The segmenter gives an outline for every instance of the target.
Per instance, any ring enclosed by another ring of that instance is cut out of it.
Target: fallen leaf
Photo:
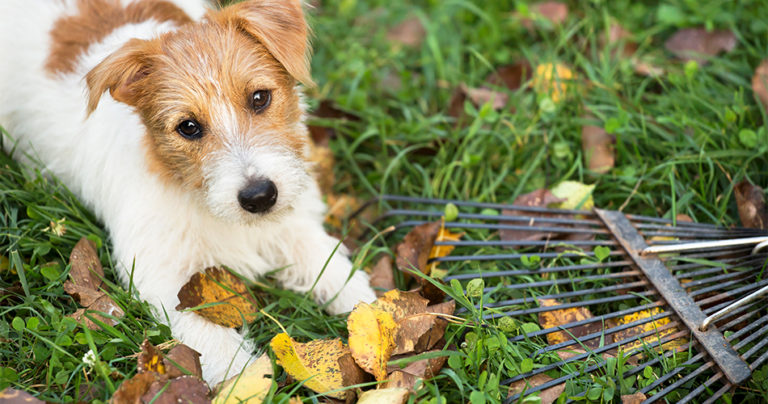
[[[537,93],[547,95],[554,103],[558,103],[566,99],[569,88],[574,86],[575,75],[571,69],[562,63],[546,63],[537,66],[534,72],[531,85]]]
[[[154,372],[162,375],[166,374],[165,361],[164,363],[162,353],[146,339],[145,339],[141,345],[141,351],[138,356],[137,361],[137,373]]]
[[[647,399],[646,395],[641,392],[637,392],[631,395],[622,395],[621,398],[622,404],[639,404],[643,402]]]
[[[397,245],[396,250],[396,266],[404,275],[409,275],[409,270],[414,268],[429,275],[426,271],[428,270],[427,262],[432,248],[441,226],[441,222],[437,221],[420,225],[413,228],[404,238],[403,242]]]
[[[413,314],[424,313],[428,305],[428,300],[419,295],[418,293],[394,289],[386,293],[370,305],[375,308],[386,312],[392,315],[393,320],[396,322]]]
[[[703,64],[708,57],[715,56],[721,52],[729,52],[737,45],[737,39],[734,33],[729,30],[716,30],[710,32],[703,28],[687,28],[678,31],[669,38],[665,43],[665,48],[679,58],[686,61],[693,60]]]
[[[613,334],[613,342],[618,342],[627,339],[631,339],[643,333],[654,331],[670,323],[670,318],[666,317],[658,319],[617,332]],[[677,328],[667,328],[647,336],[642,339],[634,338],[634,342],[626,343],[620,347],[625,351],[629,351],[643,347],[644,344],[650,344],[658,341],[662,337],[677,332]],[[616,320],[616,325],[619,326],[656,316],[664,311],[656,307],[648,310],[644,310],[626,315]],[[679,338],[664,344],[662,348],[666,350],[674,349],[688,343],[685,338]]]
[[[574,307],[538,313],[538,319],[539,323],[543,329],[559,327],[574,322],[594,318],[588,307]],[[553,345],[574,340],[571,335],[578,339],[586,335],[601,331],[603,328],[601,322],[592,322],[582,325],[569,328],[565,331],[557,331],[547,334],[547,341],[549,345]],[[580,346],[583,344],[593,349],[599,347],[600,342],[600,338],[592,338],[592,339],[576,342],[574,346]],[[562,304],[553,299],[538,299],[540,307],[555,307]]]
[[[546,207],[563,202],[565,200],[555,196],[548,189],[539,189],[523,195],[521,195],[514,200],[513,205],[531,207]],[[502,229],[499,232],[499,236],[502,241],[526,240],[525,241],[539,240],[551,237],[552,233],[537,231]],[[508,216],[517,216],[522,215],[533,219],[526,223],[520,222],[500,222],[500,224],[507,225],[526,226],[537,226],[535,219],[537,217],[555,217],[551,214],[523,211],[508,209],[504,209],[501,215]]]
[[[327,126],[323,126],[317,121],[322,120],[333,120],[342,122],[355,121],[359,121],[360,117],[349,112],[341,109],[331,100],[326,99],[320,102],[317,109],[313,112],[310,118],[308,127],[313,143],[319,147],[328,147],[330,139],[336,137],[337,133],[334,128]]]
[[[763,189],[754,185],[746,179],[734,186],[734,192],[740,219],[743,227],[751,228],[766,229],[768,226],[768,212],[766,212],[766,208]]]
[[[363,393],[357,403],[358,404],[404,404],[407,400],[410,393],[408,389],[404,388],[383,388],[385,389],[370,390]]]
[[[166,381],[168,377],[152,372],[146,372],[142,373],[137,373],[131,378],[122,382],[122,383],[113,395],[110,401],[111,404],[130,404],[141,403],[141,398],[149,388],[155,381]]]
[[[455,242],[460,240],[464,233],[454,233],[446,229],[443,219],[441,221],[441,225],[429,255],[428,260],[444,257],[450,254],[455,248],[455,246],[447,245],[436,245],[437,242],[451,241]],[[438,262],[434,260],[429,266],[427,273],[432,274],[437,268]]]
[[[657,77],[662,76],[665,72],[664,68],[659,67],[648,61],[640,60],[634,60],[633,65],[635,72],[641,75],[649,77]]]
[[[69,260],[71,267],[69,274],[72,281],[75,285],[97,291],[103,284],[104,273],[102,265],[94,242],[84,237],[77,242],[70,255]]]
[[[420,286],[414,289],[409,290],[417,293],[428,300],[430,304],[438,304],[444,302],[447,295],[444,291],[432,283],[426,280],[421,278],[416,278],[417,282]],[[433,278],[433,280],[445,286],[445,282]]]
[[[182,310],[210,303],[210,306],[194,310],[195,313],[217,324],[227,327],[235,328],[243,325],[243,320],[251,323],[258,315],[258,305],[256,301],[250,294],[246,285],[238,278],[223,268],[210,267],[203,272],[196,273],[181,289],[178,293],[179,303],[175,309]]]
[[[396,388],[404,388],[413,391],[415,384],[418,378],[412,374],[404,372],[405,371],[396,370],[387,375],[387,381],[381,385],[381,389]]]
[[[538,374],[526,379],[516,381],[509,386],[509,390],[508,397],[520,394],[533,388],[537,387],[553,380],[555,380],[545,374]],[[556,385],[533,394],[538,394],[541,404],[551,404],[556,401],[565,390],[565,382]]]
[[[615,54],[617,56],[628,58],[634,55],[637,50],[637,44],[631,40],[632,34],[623,27],[617,22],[614,22],[610,24],[607,34],[600,39],[602,47],[619,45],[622,50],[621,55]]]
[[[346,353],[339,358],[338,361],[342,376],[342,383],[344,387],[347,387],[361,384],[369,381],[370,377],[363,369],[359,367],[350,353]],[[349,399],[351,394],[352,395],[356,394],[351,390],[347,390],[347,398]],[[357,388],[358,391],[360,388]]]
[[[46,402],[40,400],[28,393],[24,391],[17,390],[10,388],[5,388],[0,394],[0,401],[4,404],[42,404]]]
[[[528,62],[523,61],[512,64],[499,67],[486,78],[487,83],[493,86],[505,87],[513,92],[518,89],[532,77],[532,68]]]
[[[760,101],[767,114],[768,112],[768,59],[762,61],[760,65],[755,69],[755,73],[752,79],[752,89],[756,96]]]
[[[384,380],[387,374],[386,365],[395,347],[395,338],[397,327],[392,315],[388,312],[365,303],[359,303],[349,315],[347,323],[349,334],[348,344],[354,359],[361,368],[370,373],[379,381]]]
[[[341,370],[339,366],[339,359],[350,351],[342,343],[340,339],[310,341],[306,343],[298,343],[292,340],[288,334],[282,333],[277,335],[271,340],[270,345],[278,358],[278,362],[288,374],[298,381],[304,381],[304,385],[318,393],[327,395],[334,398],[343,399],[347,394],[343,391],[330,392],[343,388],[343,382]]]
[[[474,106],[479,108],[489,102],[494,110],[501,110],[506,106],[509,100],[509,96],[505,93],[495,91],[485,87],[473,88],[461,83],[454,91],[449,102],[447,114],[455,119],[457,126],[462,126],[469,119],[464,106],[467,100],[471,101]]]
[[[208,396],[210,390],[207,385],[195,376],[183,376],[165,381],[157,380],[152,383],[146,393],[143,394],[141,398],[143,403],[164,404],[175,404],[179,403],[192,404],[207,404],[211,402]]]
[[[589,169],[600,174],[604,174],[614,167],[615,163],[615,150],[614,148],[615,138],[609,134],[601,127],[590,125],[584,125],[582,128],[582,149]]]
[[[416,16],[410,16],[394,27],[390,29],[387,35],[387,39],[391,42],[410,47],[420,47],[426,35],[426,31],[420,19]]]
[[[676,222],[686,222],[693,223],[694,221],[689,215],[683,214],[677,214],[676,217]]]
[[[201,354],[188,346],[183,344],[179,344],[172,348],[165,356],[163,360],[166,373],[171,379],[185,375],[192,375],[201,379],[203,378],[201,364],[199,359]]]
[[[356,197],[348,194],[338,194],[330,191],[325,194],[328,207],[324,221],[327,224],[335,229],[342,229],[344,221],[347,218],[356,210],[363,205],[363,202]],[[359,232],[351,233],[346,238],[355,238]]]
[[[558,1],[545,1],[530,5],[529,8],[532,16],[544,19],[554,25],[560,25],[568,18],[568,8],[566,4]],[[522,18],[521,23],[526,29],[530,31],[534,29],[534,20],[531,18]]]
[[[269,392],[273,382],[272,375],[272,364],[268,355],[262,355],[252,363],[240,374],[225,381],[212,401],[215,404],[235,404],[247,402],[256,402],[261,403]]]
[[[589,185],[574,181],[563,181],[551,189],[551,192],[554,196],[565,200],[558,205],[557,208],[568,210],[577,210],[590,211],[594,206],[592,194],[596,185]]]
[[[443,339],[448,323],[448,321],[438,315],[435,318],[434,325],[425,333],[421,335],[421,336],[414,346],[414,352],[419,353],[424,352],[433,348]],[[429,313],[453,315],[455,310],[455,301],[451,300],[452,301],[445,302],[427,307],[426,311]]]
[[[378,297],[384,295],[385,292],[396,288],[393,269],[392,266],[392,258],[388,254],[384,254],[379,259],[371,271],[369,283],[374,290]]]
[[[103,316],[99,313],[104,313],[114,317],[119,318],[124,316],[124,311],[116,304],[112,298],[102,292],[101,295],[85,309],[79,309],[68,316],[79,322],[83,322],[88,329],[95,330],[100,330],[102,327],[87,317],[86,313],[100,322],[113,326],[117,324],[117,321],[111,318]]]
[[[85,316],[86,311],[94,311],[88,314],[106,324],[115,325],[117,321],[94,312],[102,312],[118,318],[124,315],[123,310],[100,288],[103,283],[104,272],[94,243],[86,238],[82,238],[75,246],[70,256],[70,263],[71,269],[69,274],[70,278],[63,285],[64,290],[74,298],[80,305],[85,307],[68,316],[80,322],[84,322],[85,326],[93,330],[98,330],[102,328]]]
[[[447,361],[448,357],[447,355],[445,356],[439,356],[431,358],[418,360],[410,363],[404,368],[394,365],[388,367],[388,372],[392,373],[398,371],[400,371],[411,375],[415,377],[428,380],[436,376]],[[440,347],[441,348],[425,352],[426,353],[436,353],[441,352],[444,345],[444,340]],[[393,357],[393,359],[400,359],[408,357],[410,355],[401,355],[397,357]]]

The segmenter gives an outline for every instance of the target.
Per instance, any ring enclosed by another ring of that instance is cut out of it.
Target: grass
[[[768,4],[760,0],[634,2],[627,0],[569,2],[571,14],[564,24],[528,32],[511,13],[526,11],[526,1],[478,1],[329,0],[310,13],[315,34],[313,68],[318,87],[309,92],[312,106],[326,98],[361,118],[356,121],[321,121],[336,128],[338,136],[330,144],[336,158],[336,190],[365,198],[381,193],[465,199],[487,202],[509,202],[521,194],[568,179],[597,185],[593,197],[597,207],[670,218],[682,213],[698,221],[728,226],[739,223],[732,188],[745,178],[759,185],[768,184],[768,135],[765,110],[755,101],[750,86],[753,70],[768,53]],[[137,295],[112,283],[109,291],[127,314],[115,328],[88,332],[66,316],[78,307],[63,290],[69,252],[81,236],[97,240],[109,280],[114,281],[106,231],[63,185],[42,175],[33,167],[21,167],[5,154],[0,155],[0,384],[33,392],[49,402],[70,402],[83,397],[84,386],[96,386],[90,394],[96,400],[106,401],[115,387],[137,369],[132,355],[145,337],[158,344],[171,339],[170,329],[156,321]],[[497,402],[507,395],[497,382],[531,367],[551,363],[552,358],[525,359],[542,344],[534,339],[508,344],[503,323],[480,319],[484,311],[472,309],[465,315],[480,327],[450,326],[445,338],[460,349],[437,378],[427,383],[410,400],[418,402]],[[466,105],[469,125],[457,126],[447,112],[453,89],[461,83],[478,88],[496,67],[524,60],[534,65],[552,62],[569,64],[582,83],[565,102],[549,109],[542,97],[527,89],[509,92],[511,107],[498,111]],[[256,288],[265,293],[265,310],[279,320],[297,340],[347,336],[344,318],[324,315],[310,299],[275,288],[269,280]],[[739,41],[736,48],[704,65],[683,64],[664,51],[663,41],[680,28],[695,26],[734,30]],[[616,136],[616,167],[602,176],[586,169],[581,148],[581,129],[586,109],[594,115],[593,124],[609,127]],[[612,21],[620,21],[639,45],[637,56],[653,59],[666,73],[656,79],[635,74],[629,61],[597,46]],[[417,16],[427,29],[424,42],[415,48],[396,45],[387,40],[387,30],[408,16]],[[736,401],[768,400],[764,392],[768,371],[764,365],[753,381],[725,398]],[[280,388],[271,397],[276,403],[298,394],[308,403],[323,400],[277,373]],[[260,316],[248,334],[263,348],[280,329],[273,321]],[[665,361],[649,375],[637,376],[636,387],[677,365]],[[374,243],[364,263],[368,264],[375,252],[387,252],[396,237]],[[570,395],[600,383],[581,379],[567,388]],[[98,353],[99,363],[91,369],[81,361],[88,349]],[[452,295],[469,307],[481,297],[466,297],[456,289]],[[477,271],[470,264],[462,263],[447,269],[452,273]],[[51,232],[51,222],[60,222],[67,230],[62,236]],[[758,137],[754,145],[738,136],[750,130]]]

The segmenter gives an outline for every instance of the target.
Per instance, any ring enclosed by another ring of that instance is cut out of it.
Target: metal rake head
[[[512,344],[535,339],[543,346],[530,355],[540,366],[525,373],[509,374],[502,384],[511,384],[559,369],[561,376],[523,391],[525,396],[569,381],[571,397],[587,395],[588,374],[608,375],[606,356],[621,354],[634,366],[616,379],[642,374],[646,368],[672,361],[674,366],[636,390],[645,394],[648,401],[713,402],[734,387],[744,383],[759,366],[768,360],[768,300],[759,298],[768,291],[768,275],[764,271],[768,257],[762,250],[768,239],[765,231],[667,220],[603,210],[579,211],[386,195],[375,200],[384,212],[372,225],[392,224],[403,233],[414,226],[438,220],[449,202],[460,208],[455,220],[445,223],[446,229],[467,234],[459,241],[439,241],[435,244],[456,247],[450,255],[434,259],[448,274],[444,279],[464,282],[475,278],[494,279],[495,286],[484,288],[484,319],[511,317],[523,322],[537,321],[538,316],[561,313],[568,309],[588,310],[589,316],[582,316],[566,323],[510,337]],[[520,393],[509,396],[506,402],[519,401]]]

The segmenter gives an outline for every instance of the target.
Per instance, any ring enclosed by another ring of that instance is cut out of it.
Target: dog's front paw
[[[357,271],[331,302],[327,305],[327,311],[332,314],[339,314],[349,312],[353,309],[355,305],[361,302],[369,303],[375,300],[376,296],[369,284],[369,277],[364,271]]]

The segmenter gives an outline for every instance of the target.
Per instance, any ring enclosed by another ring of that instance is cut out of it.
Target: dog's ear
[[[301,0],[249,0],[228,7],[222,10],[222,16],[237,27],[258,40],[283,66],[292,77],[305,85],[310,86],[314,85],[311,78],[309,60],[309,29],[304,16]]]
[[[152,44],[148,41],[136,39],[132,39],[115,52],[106,58],[89,72],[86,76],[86,82],[88,89],[88,97],[87,114],[89,115],[96,109],[103,94],[108,90],[115,100],[135,107],[140,96],[140,92],[137,87],[137,83],[149,74],[150,64],[150,57],[152,53]]]

